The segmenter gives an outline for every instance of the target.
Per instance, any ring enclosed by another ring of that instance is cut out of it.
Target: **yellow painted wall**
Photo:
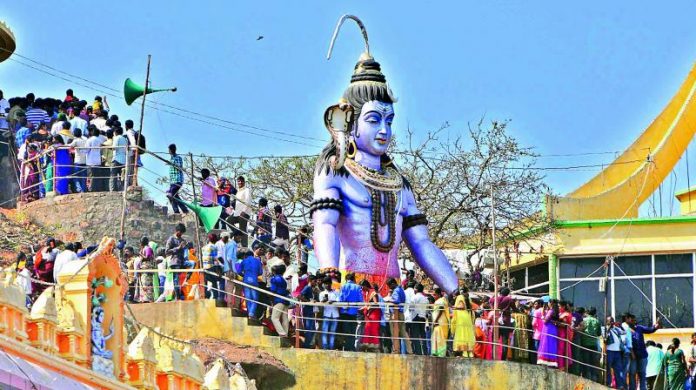
[[[474,390],[493,389],[547,390],[558,389],[605,389],[601,385],[585,381],[580,378],[540,366],[515,363],[484,361],[476,359],[446,358],[434,358],[430,357],[281,348],[277,337],[263,335],[262,328],[246,326],[246,318],[232,317],[229,308],[217,308],[211,300],[132,305],[137,320],[153,327],[160,327],[162,332],[184,339],[214,337],[245,345],[263,348],[284,362],[295,374],[297,389],[408,389],[470,389]]]
[[[676,196],[680,203],[680,215],[693,215],[696,211],[696,190],[692,190],[684,193],[682,193]]]
[[[545,256],[554,253],[559,256],[614,255],[618,253],[625,254],[651,253],[687,252],[696,251],[696,223],[674,222],[670,223],[625,225],[612,226],[560,228],[549,234],[520,242],[520,255],[510,251],[512,269],[516,269],[533,262],[543,261]],[[543,254],[535,253],[528,253],[530,246],[538,250],[542,245],[544,249]]]

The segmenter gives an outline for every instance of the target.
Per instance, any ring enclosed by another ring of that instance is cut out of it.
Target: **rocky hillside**
[[[43,227],[33,224],[25,214],[14,210],[0,208],[0,266],[6,266],[14,261],[17,252],[21,250],[28,251],[33,244],[34,248],[40,241],[53,234],[51,229]]]

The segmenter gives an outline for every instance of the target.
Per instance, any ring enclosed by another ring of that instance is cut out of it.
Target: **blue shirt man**
[[[241,263],[241,269],[240,273],[243,277],[243,282],[251,285],[258,286],[258,278],[263,272],[263,266],[260,260],[253,256],[253,254],[249,254]]]
[[[285,280],[282,275],[276,274],[271,278],[270,283],[271,283],[270,290],[277,295],[286,296],[288,295],[287,284]],[[278,297],[273,297],[273,303],[274,305],[279,303],[284,304],[288,304],[288,300]]]
[[[344,347],[346,351],[356,351],[356,337],[355,339],[357,324],[356,320],[359,307],[355,305],[340,308],[340,316],[343,321],[340,325],[339,331],[346,334]],[[351,272],[346,274],[346,282],[338,293],[339,298],[339,302],[348,303],[362,303],[363,299],[362,288],[355,283],[355,274]]]
[[[406,296],[405,292],[401,286],[397,285],[394,289],[391,295],[391,302],[394,304],[399,305],[398,308],[392,305],[392,312],[397,312],[403,313],[404,309],[404,305],[406,301]]]
[[[250,252],[240,265],[240,273],[243,277],[243,282],[251,286],[258,286],[258,278],[263,272],[263,266],[260,260],[254,257],[252,253]],[[244,287],[244,295],[246,299],[247,310],[248,312],[248,317],[252,318],[256,318],[256,314],[259,296],[258,290],[250,287]]]
[[[31,135],[32,129],[26,126],[22,126],[17,132],[15,136],[16,147],[19,148],[22,146],[29,137]]]
[[[635,325],[632,336],[633,350],[637,360],[644,359],[648,357],[647,347],[645,343],[644,334],[652,334],[659,328],[659,324],[655,324],[655,326],[649,327],[641,325]]]
[[[342,287],[340,293],[340,302],[348,302],[352,303],[363,302],[362,288],[356,284],[354,280],[349,279]],[[350,307],[341,308],[339,313],[353,316],[357,316],[359,308],[358,306],[348,306]]]
[[[226,255],[225,257],[228,269],[229,270],[234,270],[234,262],[237,257],[238,243],[234,240],[229,240],[225,245],[225,251]]]

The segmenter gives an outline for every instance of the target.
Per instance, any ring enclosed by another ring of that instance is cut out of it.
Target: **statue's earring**
[[[346,157],[349,158],[353,159],[355,156],[357,152],[357,147],[354,139],[351,137],[349,141],[349,145],[348,145]]]

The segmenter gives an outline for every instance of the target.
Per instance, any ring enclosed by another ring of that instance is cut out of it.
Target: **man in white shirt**
[[[335,335],[337,327],[337,320],[339,316],[339,311],[337,307],[332,304],[339,301],[340,297],[336,291],[332,290],[332,281],[330,277],[325,277],[322,283],[324,290],[319,293],[319,302],[326,304],[323,308],[322,335],[322,349],[329,350],[335,349],[334,348]]]
[[[96,126],[100,131],[104,131],[108,130],[108,126],[106,125],[107,117],[108,113],[105,111],[101,111],[99,115],[95,118],[90,121],[90,124]]]
[[[75,248],[73,243],[68,243],[63,251],[58,254],[55,259],[53,273],[54,281],[58,282],[58,276],[62,268],[68,263],[75,260],[79,260],[75,252],[74,253]]]
[[[63,124],[67,121],[67,117],[64,113],[60,113],[57,118],[57,119],[51,126],[50,132],[52,136],[55,136],[59,134],[63,128]]]
[[[99,130],[91,124],[90,127],[91,135],[85,143],[85,147],[89,148],[87,151],[86,160],[87,170],[90,181],[89,192],[98,192],[106,190],[105,181],[104,177],[107,176],[102,168],[102,152],[101,145],[105,142],[106,138],[100,134]]]
[[[423,284],[417,283],[414,289],[415,293],[410,300],[409,310],[411,319],[411,322],[407,324],[407,328],[412,344],[412,348],[415,355],[423,355],[427,354],[426,335],[425,329],[426,323],[426,316],[427,306],[429,303],[428,298],[423,294],[424,288]],[[408,301],[408,291],[413,289],[409,287],[406,291]]]
[[[231,226],[237,225],[238,229],[242,234],[242,247],[248,247],[248,242],[247,223],[252,212],[251,205],[252,198],[251,195],[251,191],[245,184],[245,179],[242,175],[237,178],[238,189],[235,198],[235,205],[233,214],[227,219],[228,224],[233,225]]]
[[[68,112],[68,121],[71,125],[71,130],[74,134],[76,129],[80,130],[82,134],[85,134],[87,130],[87,121],[78,116],[73,108],[69,108],[67,112]]]
[[[87,172],[86,166],[87,154],[87,149],[85,148],[87,139],[82,136],[82,132],[79,128],[74,130],[75,139],[67,145],[74,148],[74,151],[73,184],[75,188],[75,192],[87,192],[86,182]]]

